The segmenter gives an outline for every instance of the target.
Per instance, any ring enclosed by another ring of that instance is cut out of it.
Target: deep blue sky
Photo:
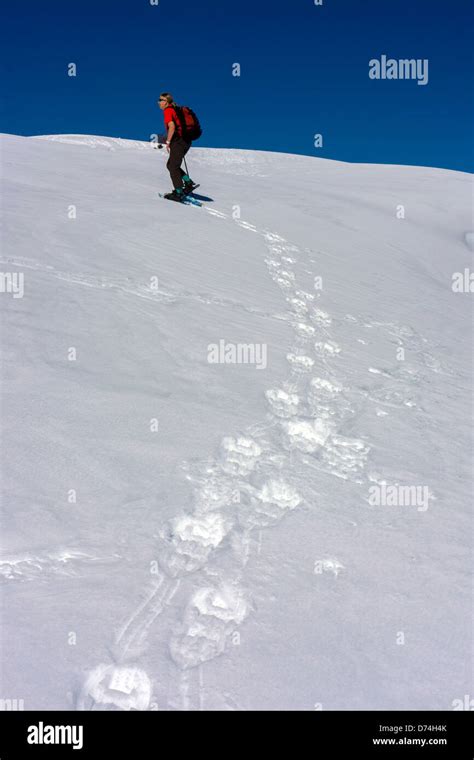
[[[170,90],[179,103],[192,105],[202,121],[204,135],[196,145],[282,151],[357,162],[426,165],[474,171],[472,143],[473,121],[473,0],[325,0],[320,8],[311,0],[164,0],[154,7],[146,0],[12,0],[4,6],[2,40],[4,107],[0,131],[24,135],[60,133],[98,134],[148,140],[151,133],[163,131],[162,115],[155,103],[160,90]],[[420,87],[415,81],[375,81],[368,78],[368,61],[383,54],[395,58],[429,58],[429,85]],[[313,134],[323,133],[324,149],[314,149]],[[67,63],[77,63],[78,77],[67,77]],[[241,78],[232,77],[231,66],[238,61],[241,65]]]

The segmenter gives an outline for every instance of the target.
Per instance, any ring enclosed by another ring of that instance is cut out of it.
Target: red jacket
[[[176,127],[176,134],[181,137],[182,135],[182,128],[179,120],[175,110],[172,106],[169,106],[164,109],[164,120],[166,129],[168,129],[169,122],[173,121]]]

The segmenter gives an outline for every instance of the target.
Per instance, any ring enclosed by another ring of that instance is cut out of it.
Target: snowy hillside
[[[25,709],[451,709],[453,701],[473,692],[470,680],[470,562],[472,293],[453,291],[453,274],[472,267],[471,176],[459,172],[415,167],[355,165],[300,156],[235,150],[191,149],[187,163],[206,200],[202,209],[159,200],[156,192],[170,189],[164,154],[145,143],[83,136],[27,138],[3,135],[2,356],[3,520],[2,572],[3,624],[2,697],[23,700]]]

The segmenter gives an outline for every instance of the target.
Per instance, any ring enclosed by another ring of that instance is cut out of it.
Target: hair
[[[174,105],[174,99],[172,95],[170,93],[166,92],[162,92],[160,95],[160,97],[166,98],[168,105]]]

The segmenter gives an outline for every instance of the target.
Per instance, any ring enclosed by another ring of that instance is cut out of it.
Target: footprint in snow
[[[160,533],[161,537],[164,541],[164,547],[159,556],[160,567],[171,577],[177,577],[192,573],[205,566],[210,556],[222,543],[231,530],[233,525],[232,520],[216,510],[203,515],[183,515],[172,520]]]
[[[187,669],[195,667],[220,655],[224,652],[229,639],[236,629],[246,618],[250,610],[250,606],[245,598],[243,590],[236,584],[222,582],[219,587],[202,587],[194,593],[185,610],[183,622],[172,636],[170,644],[170,651],[173,661],[182,669]]]
[[[300,400],[296,393],[290,393],[282,389],[270,389],[265,392],[265,395],[271,410],[273,414],[280,418],[289,418],[296,415],[298,411],[298,407]]]
[[[226,437],[222,440],[221,447],[221,464],[223,471],[231,475],[246,476],[253,470],[262,453],[262,449],[258,443],[250,438],[244,436],[240,436],[236,438],[230,437]]]
[[[311,370],[314,365],[314,360],[310,357],[303,355],[296,355],[292,353],[288,353],[286,357],[288,362],[294,371],[301,372],[307,372]]]
[[[316,342],[314,346],[315,351],[318,355],[322,356],[335,355],[340,354],[341,350],[338,344],[333,341],[327,341],[325,342]]]
[[[116,708],[123,711],[138,710],[147,710],[150,704],[152,691],[150,680],[144,671],[134,667],[121,666],[101,664],[87,675],[76,705],[78,710],[92,710],[97,709],[104,710]]]
[[[360,439],[344,437],[339,435],[332,435],[327,441],[322,452],[322,460],[324,463],[335,476],[345,480],[355,480],[358,484],[363,482],[360,476],[366,465],[368,454],[370,447],[366,442]]]
[[[238,516],[240,524],[244,530],[262,529],[276,525],[289,511],[293,510],[303,501],[297,491],[286,483],[282,478],[267,480],[260,489],[255,491],[255,495],[251,497],[249,503],[240,505]]]

